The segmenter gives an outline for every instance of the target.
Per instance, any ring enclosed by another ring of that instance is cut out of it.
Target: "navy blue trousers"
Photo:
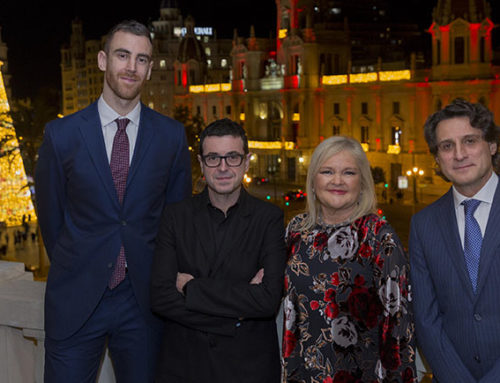
[[[100,364],[107,344],[109,350],[117,382],[122,383],[153,382],[153,378],[161,340],[161,334],[153,329],[146,321],[137,303],[128,275],[123,282],[112,291],[107,288],[94,312],[84,326],[69,338],[62,340],[55,340],[47,337],[45,341],[45,372],[44,379],[45,383],[95,383]]]

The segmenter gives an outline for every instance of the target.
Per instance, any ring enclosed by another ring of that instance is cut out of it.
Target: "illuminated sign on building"
[[[222,92],[226,92],[231,90],[231,84],[229,83],[218,83],[214,84],[196,85],[191,85],[189,88],[189,92],[192,93],[205,93]]]
[[[397,71],[386,71],[363,73],[340,75],[334,75],[322,76],[322,85],[338,85],[350,83],[366,83],[379,81],[382,82],[394,81],[409,80],[411,79],[411,70],[401,70]]]
[[[194,30],[195,35],[204,36],[211,36],[213,35],[213,31],[212,27],[195,27]],[[174,35],[178,37],[182,37],[186,35],[187,31],[187,27],[174,27]]]
[[[253,141],[249,140],[248,143],[250,149],[278,149],[293,150],[295,146],[294,142],[290,141],[280,142],[282,141]]]

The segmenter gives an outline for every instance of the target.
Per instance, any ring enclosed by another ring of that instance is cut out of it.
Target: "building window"
[[[230,115],[231,113],[231,105],[228,105],[225,107],[226,111],[226,115]]]
[[[483,37],[481,37],[480,42],[480,62],[484,62],[486,61],[485,54],[485,38]]]
[[[334,103],[333,106],[333,111],[334,115],[339,115],[340,113],[340,104],[338,103]]]
[[[437,40],[437,53],[436,64],[439,65],[441,64],[441,41],[439,40]]]
[[[208,57],[209,56],[211,55],[211,51],[210,47],[206,47],[205,49],[205,53]]]
[[[148,108],[154,109],[154,103],[153,102],[149,102],[148,106],[150,107]]]
[[[207,67],[210,68],[212,67],[212,60],[211,59],[207,59]]]
[[[368,143],[369,141],[369,127],[367,126],[361,126],[361,143]]]
[[[395,127],[393,126],[391,130],[391,141],[392,145],[400,145],[402,132],[400,128],[401,127]]]
[[[465,60],[465,45],[464,38],[462,37],[456,37],[454,41],[455,55],[455,64],[463,64]]]
[[[340,135],[340,126],[336,125],[333,125],[332,128],[332,134],[333,136],[337,136]]]
[[[362,102],[361,105],[361,114],[366,115],[368,114],[368,103],[366,102]]]
[[[212,106],[212,112],[214,116],[217,116],[217,108],[216,106]]]
[[[223,58],[222,60],[221,58],[221,67],[223,67],[223,68],[227,66],[227,59]]]
[[[196,106],[197,115],[201,115],[201,108],[198,104],[198,106]]]
[[[160,68],[165,68],[166,66],[166,62],[165,60],[161,60],[160,63]]]
[[[394,115],[398,115],[400,112],[400,103],[398,102],[393,102],[393,113]]]

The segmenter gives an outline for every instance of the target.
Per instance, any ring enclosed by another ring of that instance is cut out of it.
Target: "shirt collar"
[[[140,115],[141,111],[141,104],[139,101],[137,104],[126,116],[122,116],[109,106],[105,101],[102,95],[98,99],[97,105],[101,123],[103,127],[108,125],[117,119],[127,117],[134,125],[139,126]]]
[[[493,204],[492,203],[498,183],[498,176],[493,172],[489,179],[486,183],[475,195],[471,197],[467,197],[458,192],[454,186],[452,187],[454,200],[455,208],[458,209],[463,201],[472,198],[489,204]]]

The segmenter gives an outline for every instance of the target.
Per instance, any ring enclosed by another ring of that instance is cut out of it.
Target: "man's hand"
[[[178,291],[182,294],[183,294],[183,289],[186,283],[195,278],[190,274],[186,273],[180,273],[178,272],[177,274],[176,287]]]
[[[264,269],[262,268],[258,270],[258,271],[255,275],[250,282],[250,284],[260,284],[262,281],[264,274]]]

